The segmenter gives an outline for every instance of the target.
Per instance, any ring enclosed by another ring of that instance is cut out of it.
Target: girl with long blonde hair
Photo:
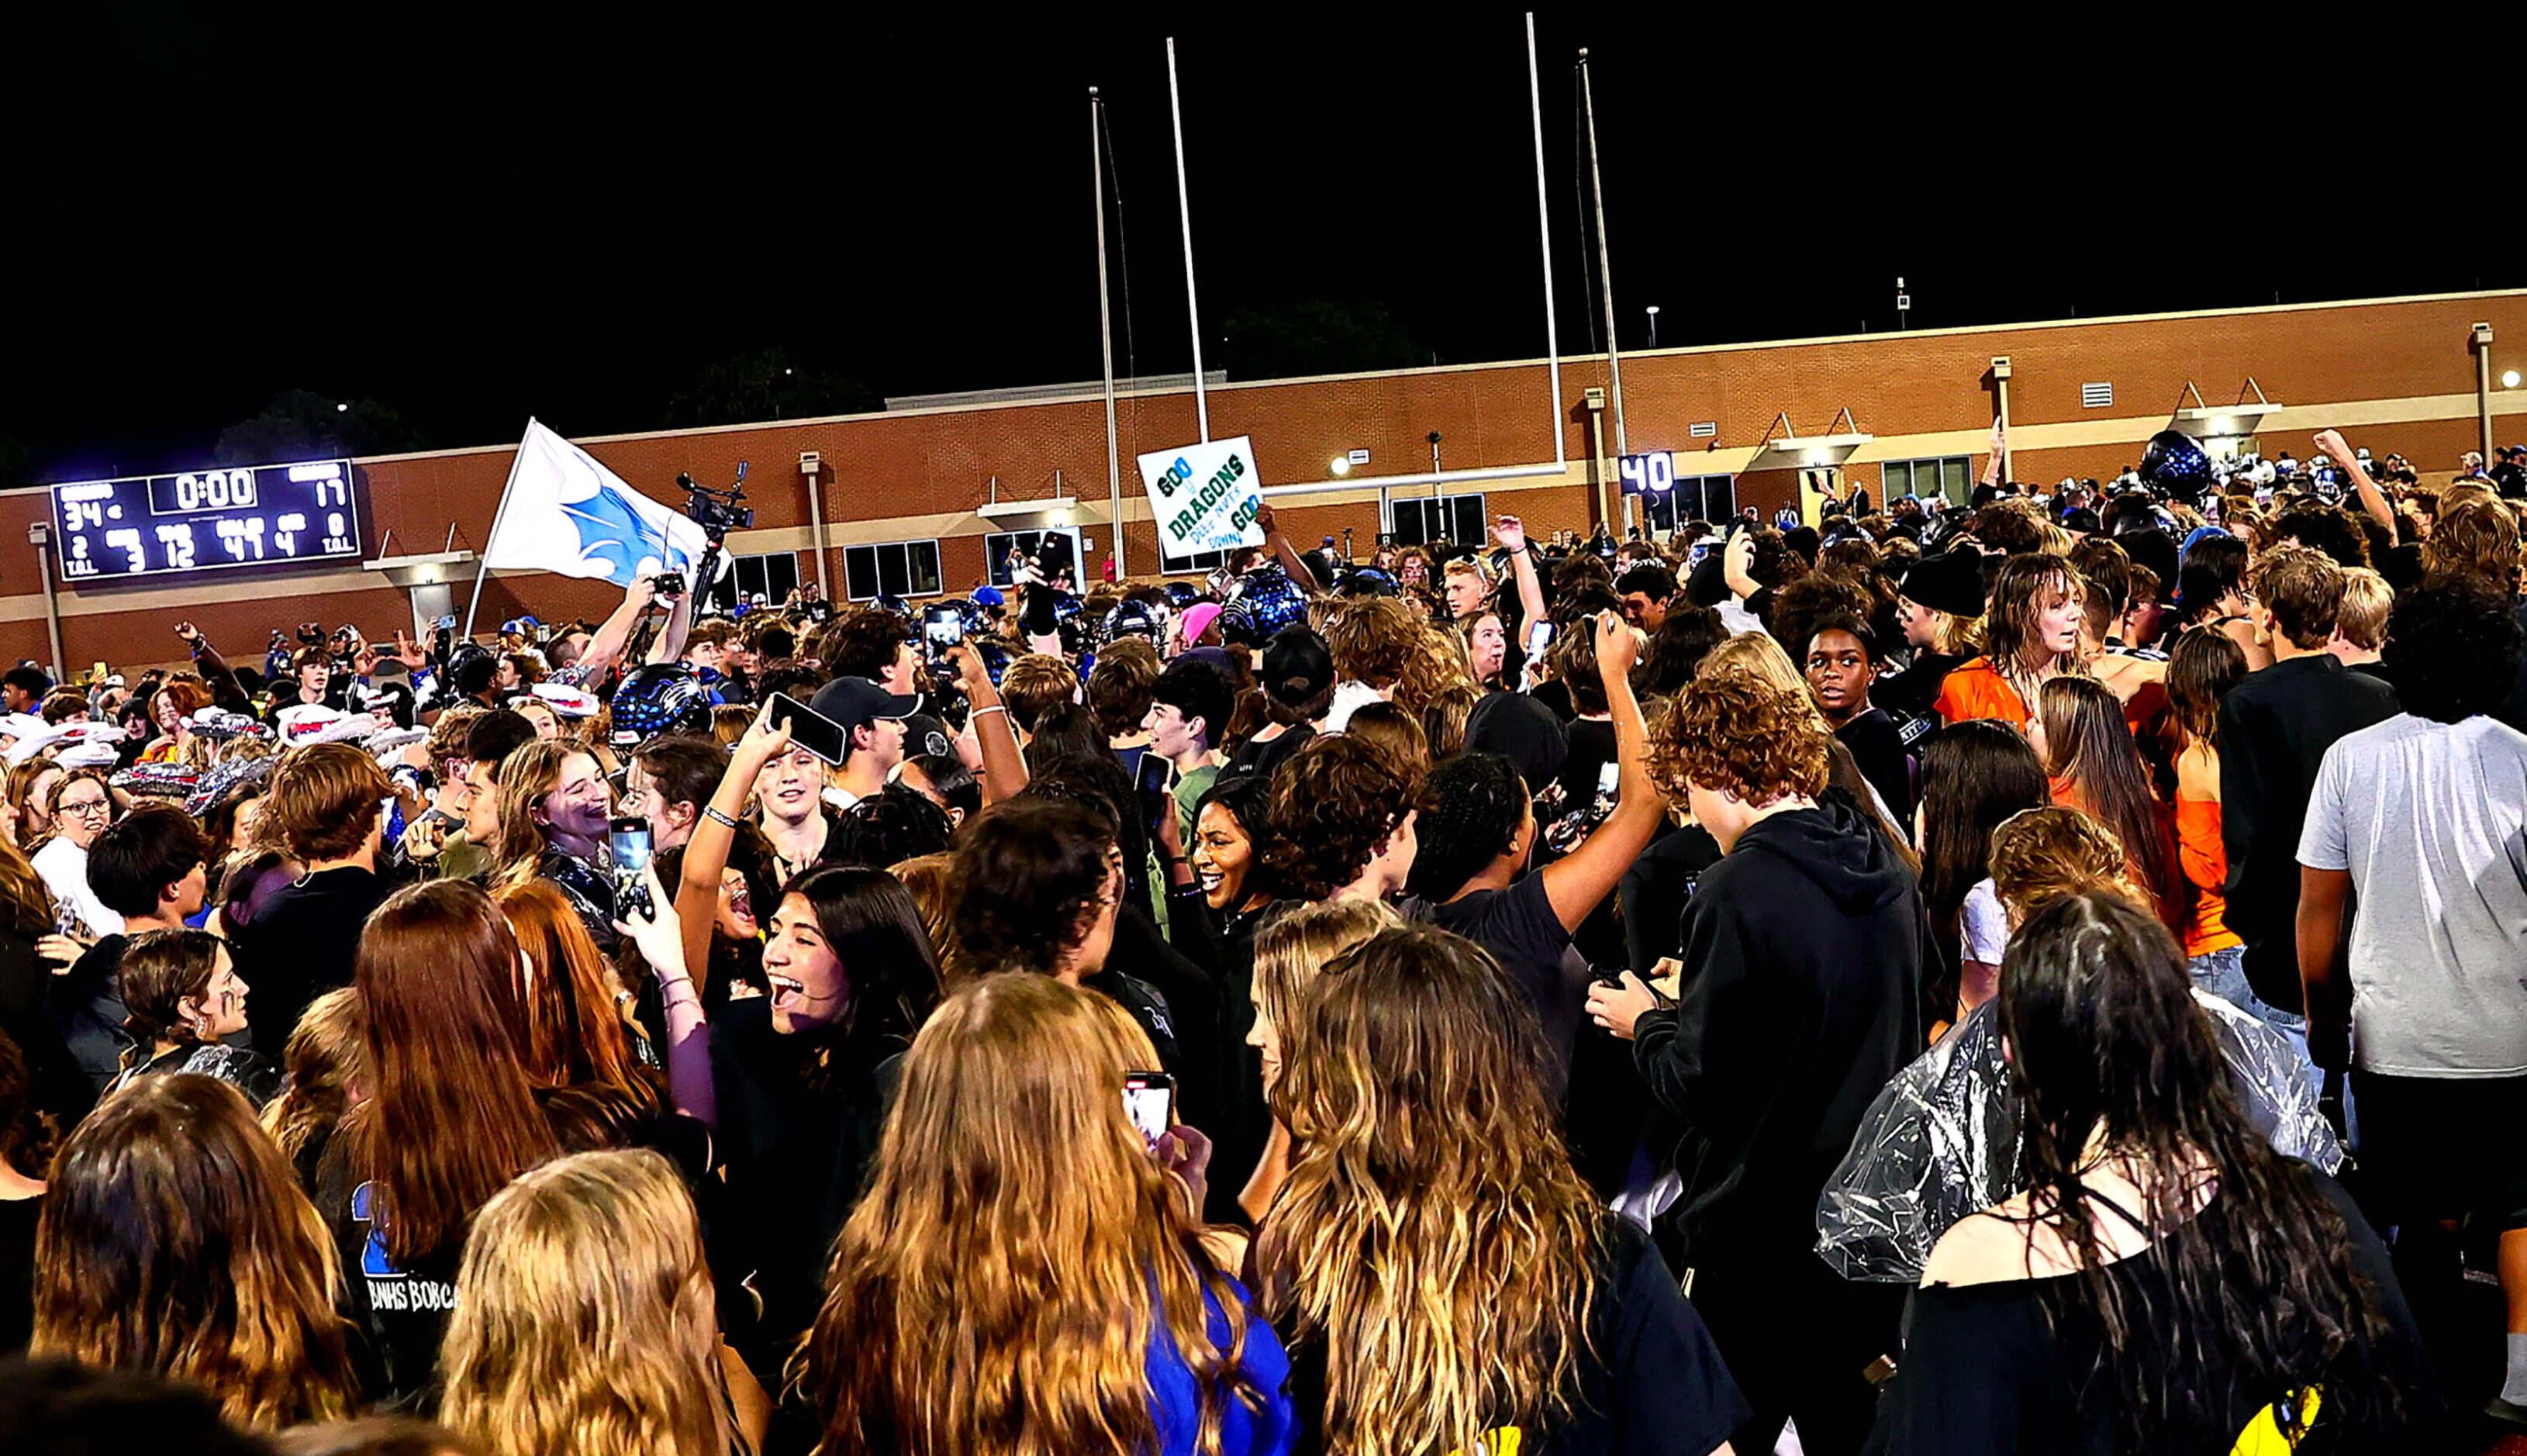
[[[1527,995],[1473,943],[1429,927],[1391,928],[1335,961],[1303,1001],[1275,1098],[1304,1151],[1264,1222],[1255,1254],[1264,1306],[1288,1339],[1303,1379],[1293,1396],[1326,1450],[1369,1456],[1483,1451],[1618,1448],[1618,1431],[1657,1432],[1661,1451],[1718,1451],[1751,1413],[1657,1252],[1635,1225],[1605,1209],[1572,1164],[1546,1095],[1548,1049]]]
[[[325,993],[311,1003],[288,1037],[284,1053],[285,1086],[263,1110],[261,1123],[296,1170],[303,1186],[314,1187],[316,1170],[335,1132],[356,1099],[365,1059],[359,992],[348,986]]]
[[[1328,963],[1384,930],[1403,922],[1382,901],[1338,901],[1306,905],[1264,926],[1256,937],[1250,995],[1255,1017],[1244,1042],[1260,1051],[1262,1088],[1268,1099],[1279,1078],[1285,1056],[1282,1028],[1295,1025],[1309,988]],[[1285,1179],[1295,1153],[1287,1124],[1276,1115],[1272,1118],[1266,1146],[1238,1202],[1250,1218],[1260,1222]]]
[[[1154,1066],[1154,1052],[1136,1026],[1090,992],[1042,974],[986,974],[946,999],[915,1038],[866,1193],[836,1241],[823,1308],[792,1370],[793,1384],[816,1413],[824,1455],[1118,1451],[1229,1456],[1285,1451],[1292,1436],[1284,1356],[1271,1330],[1249,1313],[1245,1292],[1203,1249],[1193,1212],[1203,1199],[1165,1170],[1124,1109],[1125,1074]]]
[[[2033,717],[2041,684],[2058,676],[2085,676],[2079,657],[2079,639],[2088,588],[2077,571],[2061,556],[2033,553],[2009,556],[1993,580],[1986,618],[1986,651],[1955,668],[1943,681],[1932,708],[1950,723],[1987,717],[2018,725]]]
[[[572,1155],[530,1170],[495,1196],[477,1214],[459,1272],[457,1307],[442,1351],[439,1420],[491,1456],[610,1456],[631,1451],[711,1456],[756,1449],[770,1409],[761,1391],[718,1340],[713,1279],[705,1264],[695,1204],[668,1161],[652,1151],[609,1151]]]
[[[90,1365],[186,1379],[211,1391],[232,1424],[262,1431],[351,1415],[361,1396],[335,1303],[339,1283],[323,1222],[239,1092],[213,1078],[181,1073],[144,1079],[107,1100],[68,1141],[52,1168],[36,1242],[33,1356],[64,1355]]]

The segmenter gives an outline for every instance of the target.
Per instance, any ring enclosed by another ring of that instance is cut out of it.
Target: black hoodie
[[[1885,1082],[1920,1051],[1919,995],[1928,924],[1914,877],[1849,800],[1834,794],[1818,808],[1779,812],[1749,827],[1720,862],[1702,873],[1684,914],[1680,999],[1674,1010],[1646,1014],[1636,1025],[1635,1061],[1675,1138],[1675,1166],[1685,1186],[1676,1214],[1691,1249],[1803,1258],[1814,1241],[1814,1212],[1822,1188],[1850,1143],[1861,1116]]]

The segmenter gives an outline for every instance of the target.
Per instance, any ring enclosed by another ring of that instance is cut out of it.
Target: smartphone
[[[680,597],[686,593],[685,576],[679,572],[660,573],[652,579],[653,596],[659,598]]]
[[[923,635],[928,656],[934,659],[946,656],[949,650],[963,642],[962,619],[955,606],[943,604],[930,606],[924,612]]]
[[[1524,650],[1526,658],[1533,659],[1542,657],[1554,635],[1554,624],[1548,620],[1540,619],[1528,625]]]
[[[1714,539],[1708,536],[1697,540],[1689,549],[1687,559],[1687,568],[1688,572],[1699,568],[1707,558],[1714,546]]]
[[[1123,1096],[1126,1113],[1152,1149],[1172,1124],[1176,1083],[1171,1074],[1161,1071],[1126,1071]]]
[[[653,836],[648,820],[637,817],[617,817],[610,820],[608,840],[619,914],[627,919],[636,906],[645,914],[654,915],[644,874],[653,855]]]
[[[789,726],[793,745],[805,750],[829,764],[840,765],[847,755],[849,737],[843,726],[784,693],[774,693],[767,703],[773,724]]]
[[[453,631],[457,625],[458,618],[452,613],[438,617],[433,623],[434,631]]]
[[[1144,823],[1154,830],[1170,803],[1174,768],[1173,763],[1154,752],[1145,751],[1138,762],[1135,787],[1144,814]]]

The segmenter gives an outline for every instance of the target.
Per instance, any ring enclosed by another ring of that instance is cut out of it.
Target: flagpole
[[[1095,179],[1096,228],[1104,393],[1104,415],[1109,483],[1109,529],[1112,535],[1112,555],[1115,577],[1120,580],[1129,574],[1125,559],[1116,419],[1104,200],[1105,185],[1102,147],[1102,104],[1097,87],[1089,88],[1092,116],[1092,159]]]
[[[539,422],[531,416],[527,433],[513,457],[511,469],[504,483],[490,535],[486,540],[480,554],[477,579],[470,599],[462,636],[467,641],[472,638],[482,590],[489,571],[489,558],[510,500],[515,478],[525,453],[527,440],[531,438]]]
[[[1189,326],[1192,339],[1193,381],[1201,442],[1208,443],[1212,437],[1208,421],[1207,400],[1191,235],[1174,38],[1169,36],[1165,42],[1169,76],[1171,120],[1173,131],[1179,201],[1180,222],[1186,265]]]
[[[1607,325],[1607,352],[1611,381],[1617,455],[1628,454],[1614,300],[1612,296],[1610,251],[1606,231],[1601,176],[1593,115],[1593,92],[1588,51],[1583,48],[1578,51],[1578,69],[1589,159],[1590,179],[1596,224],[1600,288]],[[1633,523],[1633,507],[1628,494],[1622,501],[1624,527],[1628,530]]]

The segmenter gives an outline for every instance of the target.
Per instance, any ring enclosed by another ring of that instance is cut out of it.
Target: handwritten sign
[[[1261,503],[1261,483],[1249,438],[1239,437],[1138,455],[1146,492],[1165,554],[1177,555],[1262,545],[1264,537],[1256,519]]]

